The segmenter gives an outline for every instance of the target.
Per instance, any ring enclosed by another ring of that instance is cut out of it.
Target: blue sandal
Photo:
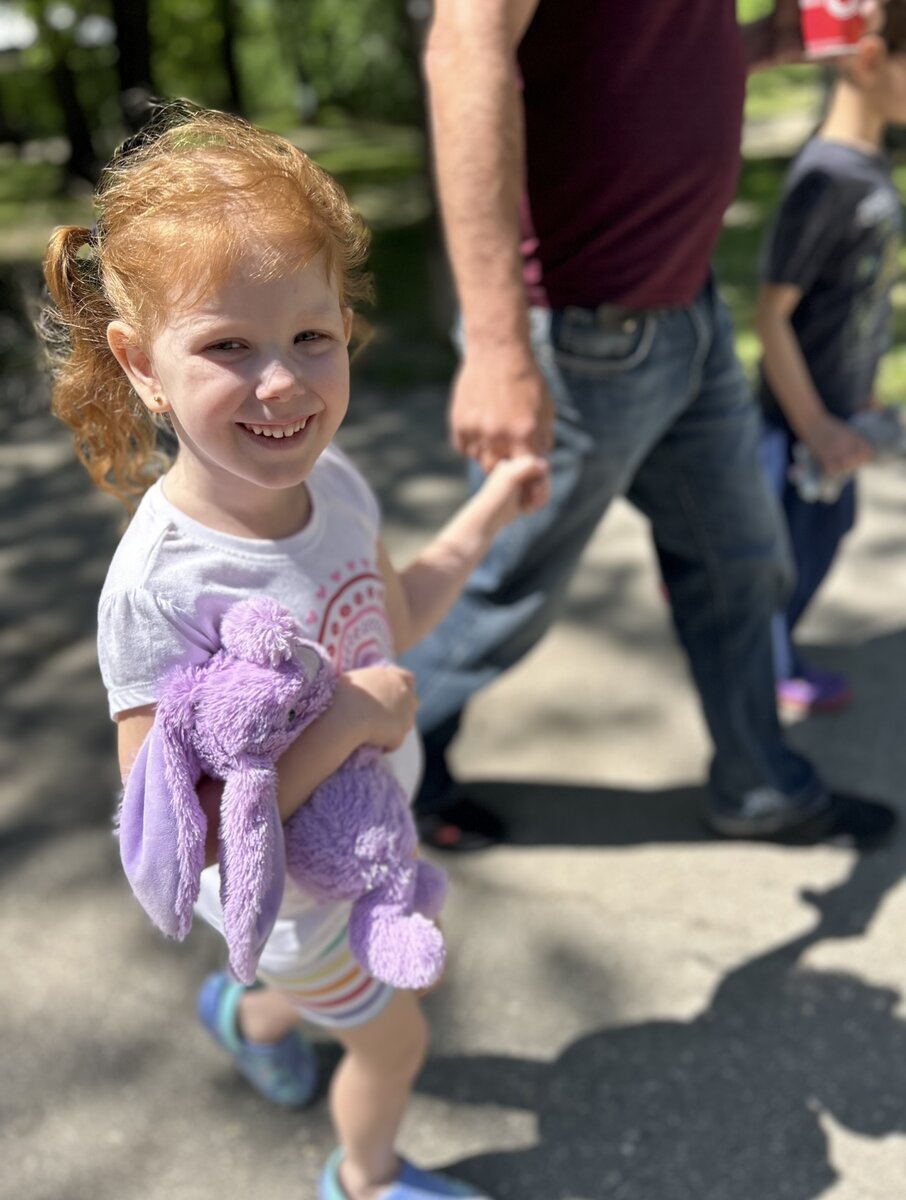
[[[317,1085],[317,1063],[314,1051],[297,1030],[293,1030],[278,1042],[270,1044],[248,1043],[240,1037],[237,1020],[238,1007],[246,987],[222,972],[207,976],[198,994],[197,1011],[199,1019],[213,1038],[230,1056],[241,1073],[260,1094],[273,1103],[285,1108],[300,1108],[312,1101]]]
[[[401,1173],[382,1196],[382,1200],[441,1200],[445,1198],[457,1198],[461,1200],[491,1200],[486,1194],[477,1190],[473,1186],[445,1175],[423,1171],[402,1160]],[[339,1168],[344,1156],[342,1149],[337,1149],[331,1156],[322,1173],[319,1185],[319,1200],[349,1200],[339,1180]]]

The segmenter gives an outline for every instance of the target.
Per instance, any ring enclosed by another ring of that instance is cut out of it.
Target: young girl
[[[547,482],[546,464],[529,456],[503,463],[409,568],[397,574],[379,538],[377,503],[362,478],[332,442],[347,411],[353,307],[368,291],[363,269],[368,237],[339,187],[291,143],[221,113],[177,109],[109,165],[100,185],[95,230],[67,226],[54,234],[44,264],[59,333],[54,398],[56,413],[73,428],[78,453],[96,484],[127,502],[142,498],[112,561],[99,606],[99,651],[124,777],[153,720],[159,680],[173,661],[201,661],[217,647],[219,619],[231,602],[263,593],[290,607],[311,637],[325,644],[342,674],[335,702],[280,759],[279,809],[285,821],[357,746],[370,742],[393,752],[391,764],[411,792],[418,772],[412,677],[396,666],[367,666],[410,647],[439,621],[498,531],[519,513],[544,503]],[[331,1030],[347,1050],[331,1082],[330,1105],[340,1146],[321,1175],[321,1200],[423,1200],[437,1196],[476,1196],[471,1188],[400,1161],[393,1143],[426,1049],[426,1026],[417,998],[370,979],[350,958],[346,942],[347,905],[317,905],[289,883],[279,919],[261,960],[262,989],[244,992],[219,979],[207,1001],[216,1011],[208,1022],[238,1060],[286,1043],[301,1016]],[[204,871],[198,913],[220,928],[217,867]],[[166,473],[155,435],[162,422],[171,428],[179,448]],[[208,783],[202,799],[215,822],[218,786]]]

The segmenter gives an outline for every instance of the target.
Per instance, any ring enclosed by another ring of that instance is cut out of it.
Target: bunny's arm
[[[346,696],[341,677],[335,704],[303,731],[283,754],[277,764],[278,786],[278,809],[281,822],[286,822],[324,780],[330,776],[365,739],[361,714],[357,718],[353,705]],[[117,735],[120,772],[124,783],[139,751],[154,723],[155,706],[151,705],[117,714]],[[219,846],[220,808],[224,782],[203,776],[197,788],[199,802],[208,819],[205,853],[206,865],[218,862]]]
[[[388,666],[369,668],[340,675],[332,706],[302,731],[280,758],[278,764],[278,808],[281,821],[285,823],[325,779],[331,776],[358,746],[371,743],[389,751],[398,746],[413,723],[416,707],[411,675],[400,668]],[[121,775],[125,778],[154,721],[154,705],[117,714],[118,746]],[[217,862],[218,818],[222,783],[204,777],[197,788],[199,801],[208,819],[206,851],[206,863]]]

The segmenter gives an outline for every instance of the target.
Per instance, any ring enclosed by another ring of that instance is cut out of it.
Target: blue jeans
[[[796,581],[785,608],[775,614],[772,625],[775,673],[778,679],[794,678],[803,674],[803,665],[792,641],[792,632],[829,572],[844,538],[854,525],[856,516],[856,483],[853,479],[846,483],[837,499],[830,503],[811,503],[804,501],[787,476],[792,457],[793,438],[788,430],[773,423],[766,422],[761,441],[762,460],[771,486],[781,503],[789,535],[795,569]]]
[[[581,554],[614,496],[623,494],[648,517],[679,638],[687,652],[714,746],[710,780],[712,805],[731,814],[748,791],[769,785],[807,807],[825,790],[810,764],[786,745],[776,715],[770,625],[793,580],[777,504],[758,461],[759,417],[735,353],[729,316],[710,282],[688,309],[632,314],[606,309],[532,310],[535,355],[547,378],[557,409],[555,448],[551,454],[552,500],[543,510],[517,520],[500,535],[444,622],[403,660],[414,671],[421,704],[418,718],[429,758],[419,806],[423,812],[445,800],[451,787],[443,757],[469,697],[532,649],[556,617]]]

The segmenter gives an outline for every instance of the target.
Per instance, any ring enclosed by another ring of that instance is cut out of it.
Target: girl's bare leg
[[[267,1044],[280,1042],[300,1021],[299,1013],[284,993],[275,988],[266,987],[245,992],[240,1001],[238,1011],[238,1022],[240,1035],[250,1043]]]
[[[412,992],[396,992],[384,1011],[363,1027],[334,1031],[347,1051],[333,1077],[330,1092],[330,1107],[337,1134],[345,1155],[340,1171],[341,1183],[350,1200],[371,1200],[398,1175],[399,1163],[395,1149],[396,1137],[417,1075],[425,1059],[428,1041],[427,1025],[418,1000]]]

